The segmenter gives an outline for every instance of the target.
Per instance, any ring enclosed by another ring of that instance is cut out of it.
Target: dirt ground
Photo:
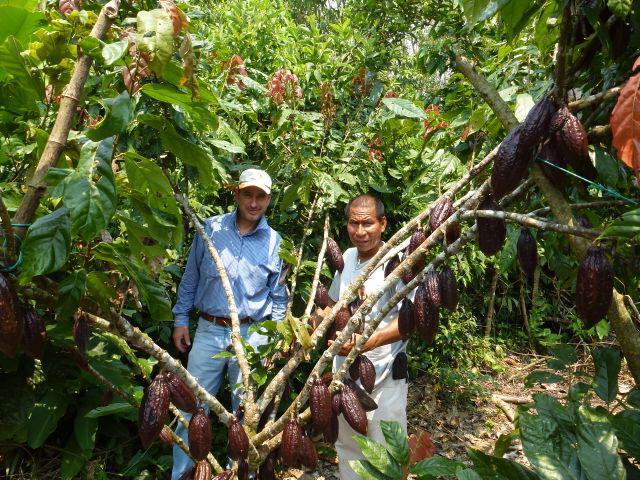
[[[446,392],[434,393],[436,389],[426,378],[418,378],[411,383],[409,391],[408,408],[409,434],[424,431],[428,432],[438,454],[471,465],[466,452],[469,447],[492,453],[497,440],[501,435],[510,433],[513,425],[507,415],[515,412],[518,403],[523,403],[536,393],[541,391],[557,398],[564,398],[571,383],[570,379],[554,384],[538,385],[533,388],[525,388],[525,379],[532,371],[544,368],[549,357],[534,355],[512,354],[504,359],[505,372],[492,377],[481,385],[482,393],[463,403],[452,402]],[[304,472],[300,470],[289,470],[283,479],[294,479],[339,480],[335,458],[330,461],[323,459],[315,472]],[[504,456],[527,465],[520,443],[516,438]],[[593,367],[590,357],[581,357],[575,364],[569,367],[569,371],[592,371]],[[623,394],[631,390],[634,381],[624,369],[619,378],[619,390]]]

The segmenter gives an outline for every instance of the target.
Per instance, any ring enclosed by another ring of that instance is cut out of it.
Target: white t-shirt
[[[368,262],[368,260],[358,265],[357,248],[349,248],[343,253],[344,265],[342,273],[336,272],[329,290],[329,295],[332,300],[337,302],[350,283],[357,277]],[[407,342],[400,340],[393,343],[381,346],[367,352],[366,355],[374,364],[376,372],[376,386],[390,374],[393,361],[398,353],[405,350]],[[377,268],[364,283],[364,295],[369,296],[379,291],[384,281],[384,273],[385,263]],[[377,316],[382,307],[387,304],[393,295],[405,286],[401,280],[394,287],[384,293],[376,303],[371,311],[365,318],[365,325]],[[399,302],[378,325],[377,329],[383,329],[399,315]],[[337,371],[345,360],[344,356],[337,355],[333,362],[333,372]]]

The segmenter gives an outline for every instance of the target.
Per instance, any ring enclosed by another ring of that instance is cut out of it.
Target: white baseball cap
[[[240,189],[251,186],[257,187],[263,190],[265,193],[270,194],[271,192],[272,181],[268,173],[263,170],[250,168],[243,171],[240,176],[238,188]]]

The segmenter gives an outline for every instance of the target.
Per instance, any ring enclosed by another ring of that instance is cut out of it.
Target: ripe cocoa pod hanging
[[[566,170],[567,164],[565,157],[559,154],[559,148],[553,138],[550,138],[542,147],[540,154],[543,159]],[[540,167],[547,178],[557,187],[562,188],[567,182],[567,174],[560,170],[544,162],[539,162]]]
[[[385,266],[384,275],[385,278],[391,273],[395,270],[400,263],[400,259],[399,255],[395,255],[388,260]]]
[[[197,402],[194,394],[190,388],[186,384],[183,379],[178,376],[174,373],[169,371],[165,373],[165,376],[170,393],[172,403],[181,410],[192,414],[197,411]]]
[[[194,475],[193,480],[211,480],[212,474],[210,465],[207,460],[201,460],[196,463]]]
[[[327,426],[323,431],[323,435],[324,441],[330,444],[334,444],[338,438],[339,428],[339,424],[337,415],[332,415],[331,420]]]
[[[13,286],[7,277],[0,273],[0,352],[11,358],[15,357],[21,339],[23,327],[22,326],[22,316],[20,312],[18,300]]]
[[[229,421],[228,427],[227,438],[228,442],[227,447],[227,455],[234,460],[243,459],[247,457],[249,445],[249,439],[242,425],[236,416]]]
[[[534,150],[540,142],[546,137],[551,119],[556,111],[555,101],[549,95],[545,95],[539,100],[529,112],[522,124],[521,129],[520,142],[521,148]]]
[[[588,137],[586,132],[579,119],[569,111],[565,104],[558,110],[552,119],[550,129],[555,129],[554,139],[561,153],[575,172],[585,178],[592,180],[597,179],[597,171],[591,162],[588,149]]]
[[[408,256],[414,252],[426,239],[427,237],[424,231],[421,227],[417,227],[411,237],[407,250],[406,256]],[[424,269],[426,255],[421,255],[419,259],[411,268],[410,274],[405,274],[402,278],[405,284],[409,283],[412,279]]]
[[[90,334],[90,327],[85,316],[82,314],[75,314],[74,317],[74,322],[72,328],[72,332],[74,340],[78,350],[82,355],[86,354],[88,341]]]
[[[517,243],[517,252],[519,265],[525,275],[530,282],[533,281],[535,269],[538,261],[537,246],[534,238],[528,228],[522,228]]]
[[[195,414],[193,414],[190,420],[188,431],[189,449],[192,457],[197,461],[206,459],[207,456],[211,448],[212,436],[210,421],[208,415],[203,408],[198,408]]]
[[[376,373],[374,365],[370,359],[365,355],[360,355],[360,361],[358,367],[359,376],[362,386],[368,393],[372,393],[373,389],[375,385],[376,377]]]
[[[336,242],[331,238],[327,238],[327,258],[331,268],[334,272],[342,272],[344,265],[344,261],[342,252],[340,248]]]
[[[425,321],[425,305],[427,302],[427,296],[425,287],[424,282],[420,282],[415,291],[413,303],[413,313],[415,328],[417,332],[424,327]]]
[[[332,399],[332,413],[336,416],[340,415],[341,411],[341,392],[337,392],[333,394]]]
[[[441,291],[439,279],[438,275],[433,268],[429,268],[429,269],[424,279],[425,291],[426,291],[427,301],[436,308],[439,308],[441,304]]]
[[[362,356],[358,355],[350,366],[349,369],[349,375],[351,379],[355,381],[358,380],[359,376],[359,364],[361,360],[361,357]]]
[[[344,383],[350,388],[354,391],[361,405],[365,412],[373,411],[378,408],[378,406],[374,399],[357,383],[349,379],[345,379]]]
[[[421,339],[425,341],[428,345],[432,345],[436,335],[439,323],[439,310],[428,301],[424,303],[424,318],[423,322],[419,324],[417,322],[417,331]]]
[[[588,249],[579,266],[576,284],[576,310],[578,315],[583,321],[586,328],[591,328],[606,315],[611,303],[613,294],[614,272],[602,249],[593,246]]]
[[[404,351],[400,351],[396,356],[393,362],[392,367],[392,378],[397,380],[400,379],[406,379],[408,376],[408,359],[407,355]]]
[[[238,480],[248,480],[249,476],[249,466],[247,462],[244,458],[242,458],[238,460],[237,472],[236,471]]]
[[[313,382],[309,395],[309,402],[311,411],[312,421],[316,431],[321,432],[326,426],[329,423],[332,412],[332,402],[331,393],[327,386],[317,377]]]
[[[277,451],[272,451],[265,459],[258,469],[257,476],[257,480],[276,480],[275,469],[275,463]]]
[[[329,295],[328,290],[322,283],[318,283],[315,296],[315,305],[322,309],[326,308],[329,304]]]
[[[295,417],[292,417],[285,426],[283,432],[280,447],[280,456],[284,465],[286,466],[293,467],[297,465],[298,455],[301,443],[302,431]]]
[[[520,138],[521,134],[521,125],[512,130],[505,138],[499,147],[494,160],[494,164],[491,177],[491,189],[495,198],[499,199],[516,188],[521,181],[525,178],[529,164],[533,158],[533,150],[524,148],[521,144]]]
[[[461,227],[459,222],[455,221],[451,223],[446,227],[445,237],[447,244],[450,245],[459,239],[461,235]]]
[[[415,329],[414,311],[414,307],[413,303],[410,299],[405,297],[402,302],[399,312],[398,319],[398,328],[401,335],[404,340],[408,339]]]
[[[318,458],[314,442],[310,437],[305,434],[303,434],[301,438],[300,448],[298,460],[302,466],[308,469],[315,469],[317,466]]]
[[[27,307],[22,311],[24,312],[23,323],[24,330],[22,339],[25,352],[31,357],[35,359],[42,359],[46,338],[45,324],[43,320],[32,307]]]
[[[164,425],[170,401],[170,393],[163,374],[158,374],[145,390],[139,409],[138,424],[138,431],[143,447],[147,448],[160,433]]]
[[[448,310],[453,311],[456,309],[458,301],[458,291],[456,279],[451,269],[445,264],[440,268],[439,275],[439,279],[441,291],[441,305]]]
[[[491,256],[497,253],[502,247],[505,241],[506,235],[506,225],[504,220],[491,218],[477,218],[477,229],[476,233],[478,246],[483,253],[487,256]],[[487,210],[502,211],[502,208],[496,203],[490,194],[478,205],[478,210]]]
[[[364,410],[353,389],[346,385],[346,382],[342,387],[341,406],[342,414],[349,425],[357,432],[363,435],[367,434],[368,421]]]
[[[434,231],[445,221],[452,215],[454,211],[453,204],[452,200],[447,196],[443,196],[434,206],[430,214],[429,225],[430,230]]]

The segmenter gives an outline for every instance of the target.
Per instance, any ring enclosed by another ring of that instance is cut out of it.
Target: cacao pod
[[[78,314],[74,316],[74,321],[72,329],[72,333],[78,350],[81,354],[86,355],[88,341],[90,334],[90,327],[87,321],[85,316],[82,314]]]
[[[402,274],[401,279],[402,281],[405,285],[412,281],[413,279],[416,275],[412,266],[406,272]],[[408,250],[405,250],[401,259],[401,263],[402,262],[408,257]]]
[[[332,340],[335,340],[337,334],[345,328],[351,317],[350,310],[348,306],[344,306],[337,312],[334,318],[334,324],[336,332]]]
[[[370,396],[368,394],[358,383],[349,379],[345,379],[345,384],[354,391],[363,409],[367,412],[372,411],[378,408],[378,406],[374,399]]]
[[[309,394],[309,402],[311,411],[312,421],[314,426],[318,432],[322,431],[329,422],[332,411],[332,400],[330,391],[319,378],[315,378]]]
[[[359,355],[360,359],[358,366],[359,377],[363,388],[369,393],[372,392],[375,385],[376,377],[376,373],[374,365],[369,358],[365,355]]]
[[[446,227],[445,237],[447,244],[450,245],[459,239],[461,235],[461,227],[459,222],[455,221],[451,223]]]
[[[401,335],[404,340],[408,339],[415,329],[414,312],[414,308],[413,303],[410,299],[405,297],[402,302],[399,312],[398,319],[398,328]]]
[[[505,241],[506,235],[506,226],[504,220],[491,218],[477,218],[477,230],[476,232],[478,245],[481,251],[487,256],[491,256],[497,253],[502,247]],[[496,203],[490,194],[478,205],[478,210],[487,210],[502,211],[502,208]]]
[[[235,473],[231,470],[225,470],[215,476],[214,476],[212,480],[231,480],[232,477],[233,479],[233,473]]]
[[[349,374],[351,379],[355,381],[358,380],[359,376],[359,364],[361,360],[361,355],[358,355],[350,366],[349,369]]]
[[[331,415],[331,420],[327,426],[323,431],[323,437],[325,442],[329,444],[334,444],[338,438],[339,428],[339,424],[337,415]]]
[[[333,394],[332,399],[332,413],[336,416],[338,416],[341,412],[341,392],[337,392]]]
[[[341,249],[336,242],[331,238],[327,238],[327,258],[330,265],[334,272],[342,272],[344,265],[344,261]]]
[[[529,281],[533,281],[536,265],[537,267],[538,258],[536,241],[528,228],[522,228],[517,243],[517,252],[519,264],[523,272]]]
[[[182,472],[179,478],[179,480],[193,480],[195,475],[196,468],[195,464],[194,466],[187,469]]]
[[[424,309],[423,322],[416,325],[418,334],[428,345],[432,345],[436,335],[439,323],[439,311],[437,307],[433,306],[430,302],[426,301],[424,304]]]
[[[35,359],[42,359],[46,338],[45,324],[43,320],[31,306],[24,309],[24,317],[23,324],[24,328],[23,337],[23,346],[26,353],[31,357]]]
[[[15,357],[21,339],[23,327],[22,326],[22,318],[17,297],[13,286],[7,277],[0,273],[0,352],[11,358]]]
[[[193,480],[211,480],[212,474],[210,465],[207,460],[201,460],[196,463],[194,475]]]
[[[539,100],[529,112],[522,124],[520,139],[520,144],[522,148],[527,149],[534,150],[540,142],[546,137],[549,127],[551,119],[555,113],[556,109],[555,102],[549,95],[545,95]]]
[[[243,459],[247,457],[249,445],[249,439],[243,427],[237,417],[232,417],[228,425],[227,441],[228,439],[227,452],[228,456],[234,460]]]
[[[558,153],[559,149],[554,139],[550,138],[542,147],[540,155],[547,161],[562,168],[567,169],[567,164],[563,156]],[[540,167],[547,178],[557,187],[563,187],[566,183],[566,174],[560,170],[544,162],[539,162]]]
[[[407,355],[404,351],[400,351],[396,356],[393,362],[392,367],[392,378],[397,380],[402,379],[406,379],[408,376],[408,359]]]
[[[313,441],[310,437],[305,434],[304,433],[301,437],[300,449],[298,459],[301,465],[306,468],[311,469],[315,469],[317,466],[318,458],[315,446]]]
[[[326,308],[329,304],[329,295],[328,290],[322,283],[318,283],[315,296],[315,303],[318,307],[322,309]]]
[[[446,264],[441,267],[439,274],[439,278],[441,291],[441,305],[448,310],[453,311],[456,309],[458,301],[458,292],[456,279],[451,269]]]
[[[193,414],[198,410],[197,403],[194,393],[187,385],[184,380],[174,373],[169,371],[165,373],[165,376],[170,393],[172,403],[178,408],[183,411]]]
[[[427,273],[424,279],[424,283],[426,292],[427,300],[430,304],[437,308],[439,308],[441,304],[441,291],[439,279],[438,275],[433,268],[430,268]]]
[[[593,246],[588,249],[579,266],[576,284],[576,310],[578,315],[583,321],[586,328],[591,328],[606,315],[611,303],[613,294],[614,272],[602,249]]]
[[[259,480],[276,480],[275,469],[275,463],[277,451],[273,451],[268,455],[258,469],[257,478]]]
[[[415,329],[418,330],[424,327],[425,321],[425,305],[427,302],[427,296],[425,287],[424,282],[420,282],[415,291],[413,303],[413,314]]]
[[[429,228],[434,231],[445,221],[453,214],[454,210],[452,200],[447,196],[443,196],[434,206],[430,214],[429,224]]]
[[[164,425],[159,435],[159,438],[162,443],[168,446],[172,446],[173,444],[173,438],[171,434],[171,429],[166,425]]]
[[[520,124],[510,132],[505,138],[499,147],[494,160],[494,165],[491,177],[491,186],[493,194],[496,199],[500,199],[506,194],[512,191],[525,178],[529,164],[533,158],[533,150],[524,148],[521,144],[520,139],[522,129]]]
[[[189,448],[191,455],[196,461],[205,460],[211,448],[212,435],[209,417],[203,408],[198,408],[195,414],[192,415],[189,424],[188,432]]]
[[[154,439],[159,435],[163,428],[170,401],[170,393],[163,374],[158,374],[148,386],[145,391],[139,408],[138,425],[138,430],[141,441],[144,448],[148,448]]]
[[[554,139],[562,155],[576,173],[590,180],[595,180],[597,177],[597,171],[591,162],[588,149],[588,137],[586,132],[580,121],[565,105],[557,111],[552,120],[552,129],[555,129]]]
[[[280,456],[284,465],[286,466],[293,467],[297,465],[298,455],[301,443],[302,431],[295,417],[292,417],[285,426],[283,432],[280,447]]]
[[[421,227],[417,227],[415,231],[412,235],[408,247],[406,256],[408,256],[414,252],[427,238],[427,237],[424,231]],[[411,268],[411,275],[405,274],[402,278],[405,284],[409,283],[412,279],[424,269],[425,265],[425,261],[426,255],[421,255],[419,259]]]
[[[238,461],[237,472],[237,476],[238,480],[248,480],[249,478],[249,466],[247,462],[244,458],[240,458]]]
[[[391,273],[395,270],[400,263],[400,259],[399,255],[395,255],[388,260],[385,266],[384,275],[385,278]]]
[[[343,416],[349,425],[357,432],[363,435],[367,435],[367,428],[368,422],[365,411],[362,406],[354,390],[345,383],[342,388],[341,401],[341,408]]]

